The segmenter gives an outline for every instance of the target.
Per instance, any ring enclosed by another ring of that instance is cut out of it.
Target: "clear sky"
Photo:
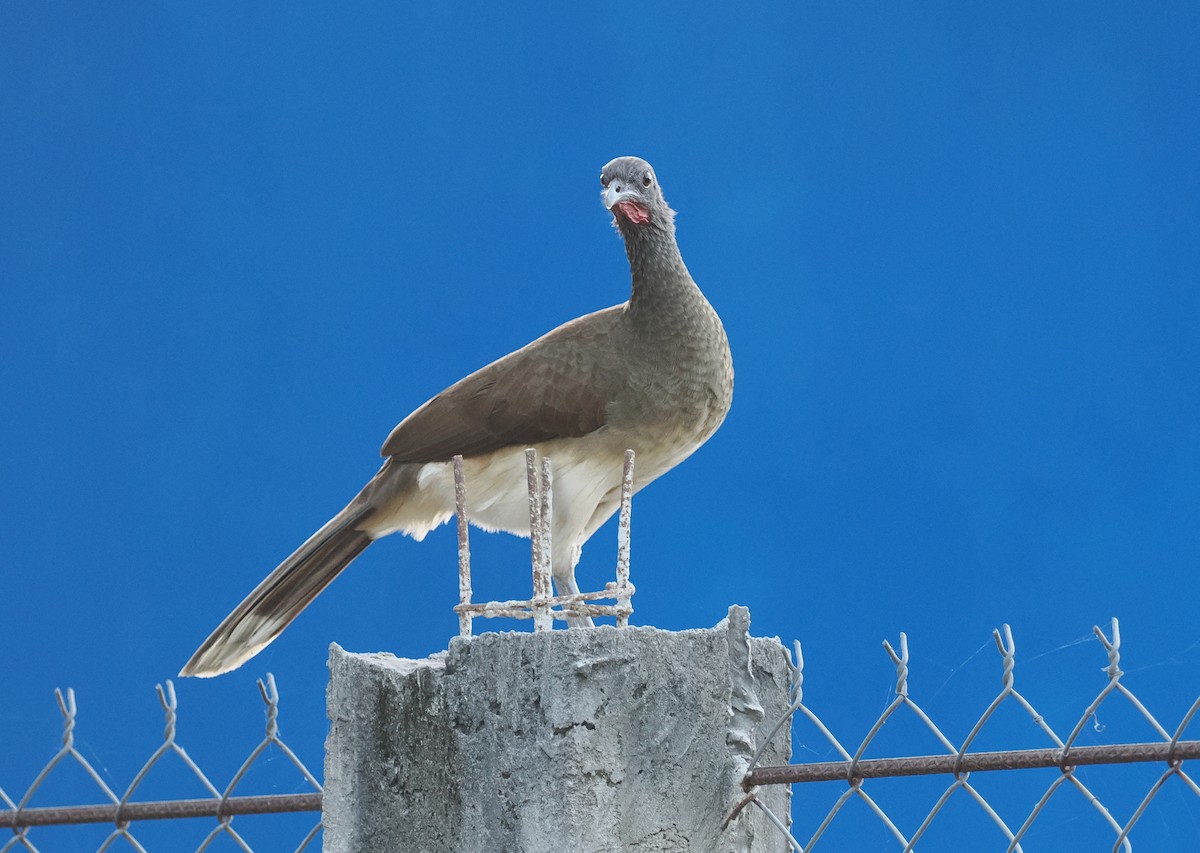
[[[710,444],[634,502],[635,623],[677,629],[714,625],[732,602],[750,606],[754,632],[805,643],[808,701],[845,742],[856,743],[887,702],[894,675],[879,643],[909,633],[914,695],[955,741],[963,737],[1001,683],[989,631],[1010,622],[1019,647],[1018,685],[1063,734],[1104,683],[1091,625],[1121,618],[1127,683],[1170,729],[1200,692],[1200,160],[1200,7],[1193,3],[803,3],[730,11],[724,5],[563,7],[366,4],[47,4],[19,1],[0,5],[0,527],[5,549],[0,637],[0,787],[17,797],[59,742],[53,687],[76,688],[88,751],[122,787],[159,740],[154,684],[173,675],[222,616],[374,474],[380,443],[401,417],[454,380],[568,319],[628,297],[628,266],[599,198],[598,169],[621,153],[648,158],[676,210],[683,257],[728,327],[737,371],[733,412]],[[252,747],[261,722],[253,679],[273,671],[283,694],[283,736],[313,768],[322,761],[326,645],[420,657],[444,648],[456,629],[455,539],[447,527],[420,544],[394,537],[372,547],[260,658],[220,680],[178,682],[185,746],[219,778]],[[1200,804],[1172,783],[1134,834],[1146,850],[1193,850],[1200,841]],[[525,541],[476,534],[475,559],[483,595],[514,598],[528,589]],[[1076,793],[1064,793],[1038,825],[1046,849],[1107,849],[1112,836]],[[1117,816],[1128,817],[1159,770],[1090,771]],[[610,577],[616,530],[608,526],[586,547],[578,576],[586,588]],[[1149,739],[1152,731],[1113,707],[1083,743]],[[985,734],[986,749],[1048,745],[1014,712]],[[1054,774],[996,788],[1015,828]],[[846,846],[891,850],[867,812],[841,829]],[[836,787],[796,793],[800,836],[836,797]],[[936,797],[938,786],[888,810],[911,833]],[[934,750],[932,740],[895,736],[874,754]],[[798,757],[832,758],[811,731],[797,731]],[[954,850],[956,816],[928,849]],[[285,773],[251,793],[300,790]],[[953,814],[980,829],[979,811],[964,799]]]

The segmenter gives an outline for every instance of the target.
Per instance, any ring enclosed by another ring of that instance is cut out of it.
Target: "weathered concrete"
[[[483,635],[452,640],[448,651],[420,661],[331,649],[324,807],[325,853],[416,851],[563,853],[567,851],[781,851],[787,847],[780,832],[751,806],[724,832],[720,824],[743,795],[740,782],[758,736],[764,736],[787,706],[788,669],[783,648],[777,639],[748,638],[749,612],[736,606],[715,629],[670,632],[649,628],[601,628]],[[788,814],[788,787],[778,786],[762,791],[762,797],[780,817]],[[790,748],[785,729],[764,759],[765,764],[787,763]]]

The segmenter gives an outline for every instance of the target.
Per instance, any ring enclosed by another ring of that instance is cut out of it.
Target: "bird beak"
[[[607,209],[611,210],[619,203],[626,200],[636,200],[636,194],[633,190],[625,189],[615,183],[605,189],[603,196],[603,201]]]
[[[651,218],[650,212],[641,200],[640,193],[635,189],[622,187],[615,184],[605,189],[603,196],[604,205],[616,216],[619,214],[632,223],[639,225],[648,223]]]

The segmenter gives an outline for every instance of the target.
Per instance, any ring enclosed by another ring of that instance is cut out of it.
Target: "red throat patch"
[[[643,206],[633,201],[622,201],[615,205],[614,209],[622,214],[631,222],[635,224],[644,224],[650,221],[650,216],[649,211]]]

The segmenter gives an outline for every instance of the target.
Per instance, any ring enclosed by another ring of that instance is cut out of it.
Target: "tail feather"
[[[300,612],[358,555],[373,541],[371,536],[356,526],[371,512],[371,508],[356,501],[321,528],[273,571],[230,613],[203,643],[180,672],[181,676],[213,677],[236,668],[273,641]]]

